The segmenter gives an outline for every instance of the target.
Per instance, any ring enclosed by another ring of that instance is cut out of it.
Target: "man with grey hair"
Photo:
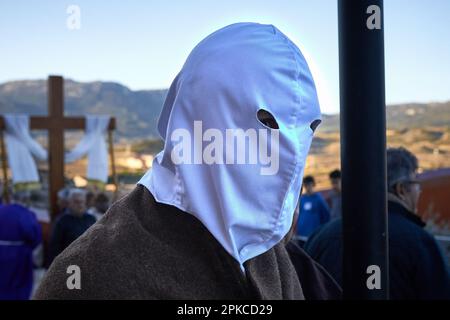
[[[389,249],[390,295],[391,299],[450,299],[450,278],[448,268],[438,245],[433,236],[424,230],[425,224],[417,214],[417,205],[421,191],[420,182],[417,178],[418,160],[413,154],[404,148],[388,148],[387,153],[388,206]],[[342,219],[338,219],[331,222],[312,236],[305,245],[305,250],[317,261],[342,285]]]
[[[418,202],[421,190],[420,187],[420,183],[417,179],[418,161],[416,157],[410,152],[404,148],[391,148],[387,150],[387,171],[388,193],[388,201],[396,203],[408,210],[411,213],[416,214]]]
[[[86,194],[84,190],[75,188],[69,190],[67,200],[68,198],[68,208],[58,218],[55,222],[51,236],[50,243],[50,262],[75,240],[80,236],[92,225],[96,222],[96,218],[86,212]]]

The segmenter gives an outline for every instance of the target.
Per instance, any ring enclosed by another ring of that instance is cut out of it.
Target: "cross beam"
[[[30,129],[39,130],[48,130],[49,148],[48,156],[49,172],[49,196],[50,210],[52,219],[58,214],[57,199],[57,192],[64,187],[64,130],[69,129],[85,129],[85,117],[64,117],[64,79],[60,76],[49,76],[48,81],[48,116],[34,116],[30,117]],[[115,118],[111,118],[108,128],[111,132],[116,126]],[[0,130],[5,130],[5,125],[4,118],[0,116]]]
[[[30,119],[30,130],[45,130],[53,126],[54,126],[54,122],[50,120],[48,116],[31,116]],[[83,117],[78,117],[65,117],[60,120],[60,122],[65,129],[84,129],[85,127],[86,119]],[[116,122],[115,118],[111,118],[108,128],[108,130],[114,130],[116,127]],[[5,123],[4,118],[0,115],[0,130],[5,130]]]

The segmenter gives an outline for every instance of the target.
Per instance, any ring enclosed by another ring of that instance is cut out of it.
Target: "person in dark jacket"
[[[420,184],[416,177],[416,172],[418,168],[418,162],[415,156],[404,148],[392,148],[387,150],[388,198],[389,266],[390,299],[450,299],[450,278],[448,268],[439,246],[432,235],[423,229],[425,224],[416,213],[420,190]],[[342,219],[336,219],[328,224],[311,236],[305,245],[305,250],[331,274],[338,283],[342,285]]]
[[[62,215],[56,220],[51,237],[50,244],[50,262],[75,240],[80,236],[91,226],[96,222],[96,218],[86,212],[86,196],[84,191],[80,189],[70,189],[68,197],[68,206]]]
[[[340,286],[324,268],[310,257],[302,248],[301,244],[299,242],[295,237],[296,227],[298,221],[300,204],[299,202],[294,212],[294,217],[291,229],[285,239],[286,249],[288,253],[296,272],[302,286],[303,292],[306,300],[342,300],[342,290]]]
[[[328,204],[330,208],[330,220],[341,217],[341,210],[342,212],[341,203],[341,171],[337,169],[330,172],[329,177],[332,187],[332,188],[326,199]]]

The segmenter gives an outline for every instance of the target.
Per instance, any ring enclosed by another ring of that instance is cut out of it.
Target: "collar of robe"
[[[299,197],[306,157],[309,150],[315,128],[321,117],[317,95],[313,79],[306,61],[298,47],[274,26],[251,23],[237,23],[218,30],[201,41],[192,51],[170,87],[158,123],[158,130],[164,141],[164,149],[155,157],[152,168],[138,181],[152,193],[158,202],[171,205],[197,217],[220,243],[239,263],[244,271],[244,262],[269,250],[284,238],[292,226],[294,213]],[[271,123],[276,123],[276,128],[270,126],[259,117],[261,110],[272,117]]]

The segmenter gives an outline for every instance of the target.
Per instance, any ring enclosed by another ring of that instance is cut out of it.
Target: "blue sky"
[[[188,0],[111,1],[1,0],[0,8],[0,82],[12,80],[45,78],[50,74],[58,74],[80,81],[93,81],[98,80],[119,82],[135,90],[140,89],[167,88],[178,71],[192,48],[204,37],[219,28],[232,23],[246,21],[274,24],[294,41],[305,53],[311,66],[317,84],[323,113],[335,113],[339,111],[337,0],[279,0],[273,1],[257,0]],[[385,0],[386,103],[443,101],[450,100],[450,0]],[[81,30],[69,30],[66,25],[67,16],[66,9],[73,3],[81,8]]]

